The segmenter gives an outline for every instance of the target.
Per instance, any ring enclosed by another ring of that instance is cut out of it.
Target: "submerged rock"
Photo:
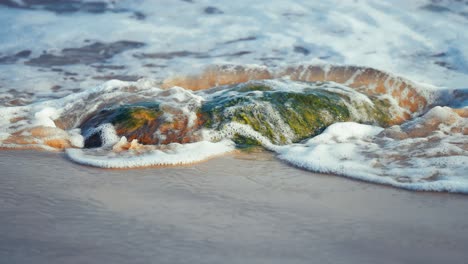
[[[120,137],[124,136],[130,141],[136,139],[139,143],[155,145],[159,144],[180,143],[186,143],[199,141],[200,137],[198,131],[202,124],[201,120],[196,115],[196,120],[190,120],[190,117],[180,109],[161,106],[157,103],[139,103],[137,104],[119,106],[113,109],[106,109],[101,111],[96,115],[84,122],[81,127],[84,132],[85,138],[85,147],[91,148],[94,147],[100,147],[103,143],[103,136],[101,130],[97,129],[99,126],[110,123],[114,126],[116,134]]]
[[[290,83],[294,85],[299,85],[298,89],[285,90],[273,88],[279,83],[264,81],[265,82],[249,83],[225,90],[220,94],[215,96],[203,105],[201,110],[207,121],[204,126],[212,129],[219,130],[226,124],[230,122],[235,122],[248,125],[271,141],[276,144],[287,144],[299,141],[321,133],[327,126],[336,122],[351,121],[388,126],[390,118],[390,103],[383,99],[364,97],[368,100],[356,98],[354,92],[336,84],[326,83]],[[255,144],[252,140],[243,136],[233,138],[239,144]]]
[[[184,102],[170,105],[152,102],[144,102],[136,104],[116,106],[102,110],[84,122],[81,127],[85,137],[85,147],[100,147],[103,143],[103,135],[99,127],[106,124],[112,124],[118,137],[124,136],[130,141],[136,139],[140,143],[153,145],[175,143],[186,143],[200,141],[202,137],[202,129],[208,129],[222,132],[226,125],[233,122],[250,126],[254,131],[258,132],[275,144],[287,144],[300,141],[320,133],[328,126],[336,122],[351,121],[386,126],[390,125],[392,104],[386,99],[375,96],[368,97],[354,90],[335,83],[321,82],[310,83],[279,80],[249,82],[233,86],[213,88],[199,93],[204,99],[199,106],[188,109],[184,107]],[[243,134],[233,132],[233,140],[240,145],[259,145],[256,140]]]

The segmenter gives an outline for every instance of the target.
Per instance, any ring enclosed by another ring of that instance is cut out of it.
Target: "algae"
[[[277,109],[285,121],[294,132],[296,137],[294,140],[296,142],[301,140],[318,134],[329,125],[335,122],[348,121],[350,117],[349,111],[341,101],[339,95],[328,91],[313,91],[305,93],[279,92],[269,94],[263,99],[272,103]],[[324,112],[328,113],[325,116]]]
[[[115,116],[111,121],[113,125],[123,128],[130,132],[134,131],[146,125],[150,122],[154,121],[160,117],[164,113],[159,109],[159,105],[155,103],[144,103],[146,102],[133,105],[126,105],[119,107]]]
[[[256,131],[268,138],[274,143],[281,144],[296,142],[319,133],[326,127],[334,122],[349,120],[350,115],[348,110],[341,100],[340,94],[327,91],[314,89],[306,92],[292,92],[276,91],[266,86],[249,86],[249,91],[255,90],[263,92],[253,97],[232,96],[220,97],[208,102],[202,106],[201,111],[207,121],[205,127],[216,129],[220,129],[223,124],[230,122],[236,122],[250,126]],[[278,115],[283,123],[287,124],[294,133],[293,138],[288,138],[279,127],[274,124],[275,117],[271,115]],[[243,144],[247,141],[240,136],[235,139]],[[266,111],[265,104],[269,104],[274,111]]]
[[[203,102],[200,108],[195,109],[198,119],[198,126],[192,129],[206,128],[216,130],[222,130],[225,125],[231,122],[235,122],[247,125],[267,138],[274,144],[287,144],[300,141],[319,134],[327,127],[336,122],[353,121],[363,123],[377,124],[381,126],[388,126],[391,121],[391,103],[388,99],[384,99],[374,96],[368,96],[371,102],[356,99],[352,100],[348,94],[338,91],[331,91],[325,83],[300,90],[276,90],[267,84],[255,82],[250,84],[236,85],[212,91],[213,96]],[[143,130],[163,128],[164,133],[173,134],[184,126],[179,119],[177,109],[162,109],[158,103],[150,102],[142,102],[137,104],[118,106],[112,110],[107,109],[98,115],[106,117],[97,120],[111,122],[115,126],[128,134],[138,130],[139,137]],[[258,141],[247,136],[236,134],[231,138],[240,147],[260,145]],[[173,115],[175,119],[167,120],[161,117],[167,112]],[[99,125],[97,121],[88,123],[95,127]],[[187,134],[182,134],[177,137],[169,137],[175,140]]]

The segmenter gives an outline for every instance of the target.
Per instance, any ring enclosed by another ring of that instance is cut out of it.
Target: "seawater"
[[[321,68],[330,81],[296,81],[284,77],[236,83],[236,79],[225,85],[196,91],[179,87],[163,88],[153,81],[144,80],[137,82],[110,81],[98,87],[59,99],[45,101],[23,106],[2,108],[2,148],[36,148],[48,150],[64,150],[70,159],[82,164],[106,168],[124,168],[189,164],[203,161],[251,145],[260,145],[291,164],[311,171],[329,173],[413,190],[467,192],[468,179],[465,174],[467,167],[467,111],[463,104],[464,90],[434,90],[393,75],[370,69],[333,67]],[[238,76],[239,67],[227,70],[223,67],[217,76]],[[338,83],[337,72],[344,71],[350,76],[343,84]],[[316,66],[309,66],[310,73],[304,79],[317,78]],[[202,77],[188,77],[185,82],[191,84],[205,81]],[[96,146],[85,147],[94,136],[99,140]],[[316,125],[318,130],[306,130]],[[303,130],[310,134],[304,139]],[[249,72],[255,72],[254,68],[247,68]]]
[[[0,2],[0,82],[0,146],[4,148],[64,151],[71,160],[91,166],[115,168],[192,164],[255,145],[271,151],[278,158],[303,169],[334,174],[414,190],[467,192],[467,112],[468,40],[465,36],[467,5],[459,1],[413,1],[362,1],[358,3],[331,1],[325,3],[272,1],[268,6],[242,1],[234,3],[214,1],[163,1],[155,5],[153,1],[68,1],[58,4],[54,1],[31,1],[25,0]],[[436,30],[431,22],[441,20],[446,26]],[[302,106],[313,102],[313,110]]]

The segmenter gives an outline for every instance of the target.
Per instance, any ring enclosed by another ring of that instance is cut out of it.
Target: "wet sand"
[[[320,175],[297,169],[278,161],[270,154],[260,153],[247,155],[241,154],[229,155],[191,166],[126,170],[104,170],[77,165],[67,160],[63,154],[29,151],[0,151],[0,263],[347,263],[466,263],[468,242],[468,196],[444,193],[411,192],[330,175]]]

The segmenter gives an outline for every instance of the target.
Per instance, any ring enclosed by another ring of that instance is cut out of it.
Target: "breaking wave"
[[[413,190],[442,191],[468,193],[468,145],[466,138],[468,131],[467,90],[437,89],[374,69],[354,66],[302,65],[274,71],[265,67],[255,66],[223,65],[210,67],[199,75],[168,78],[161,82],[143,79],[137,82],[109,81],[98,87],[64,97],[21,106],[0,108],[0,147],[20,149],[30,148],[57,151],[64,150],[70,159],[82,164],[106,168],[127,168],[147,166],[176,165],[198,162],[242,148],[261,146],[276,153],[279,159],[308,170],[334,174]]]

